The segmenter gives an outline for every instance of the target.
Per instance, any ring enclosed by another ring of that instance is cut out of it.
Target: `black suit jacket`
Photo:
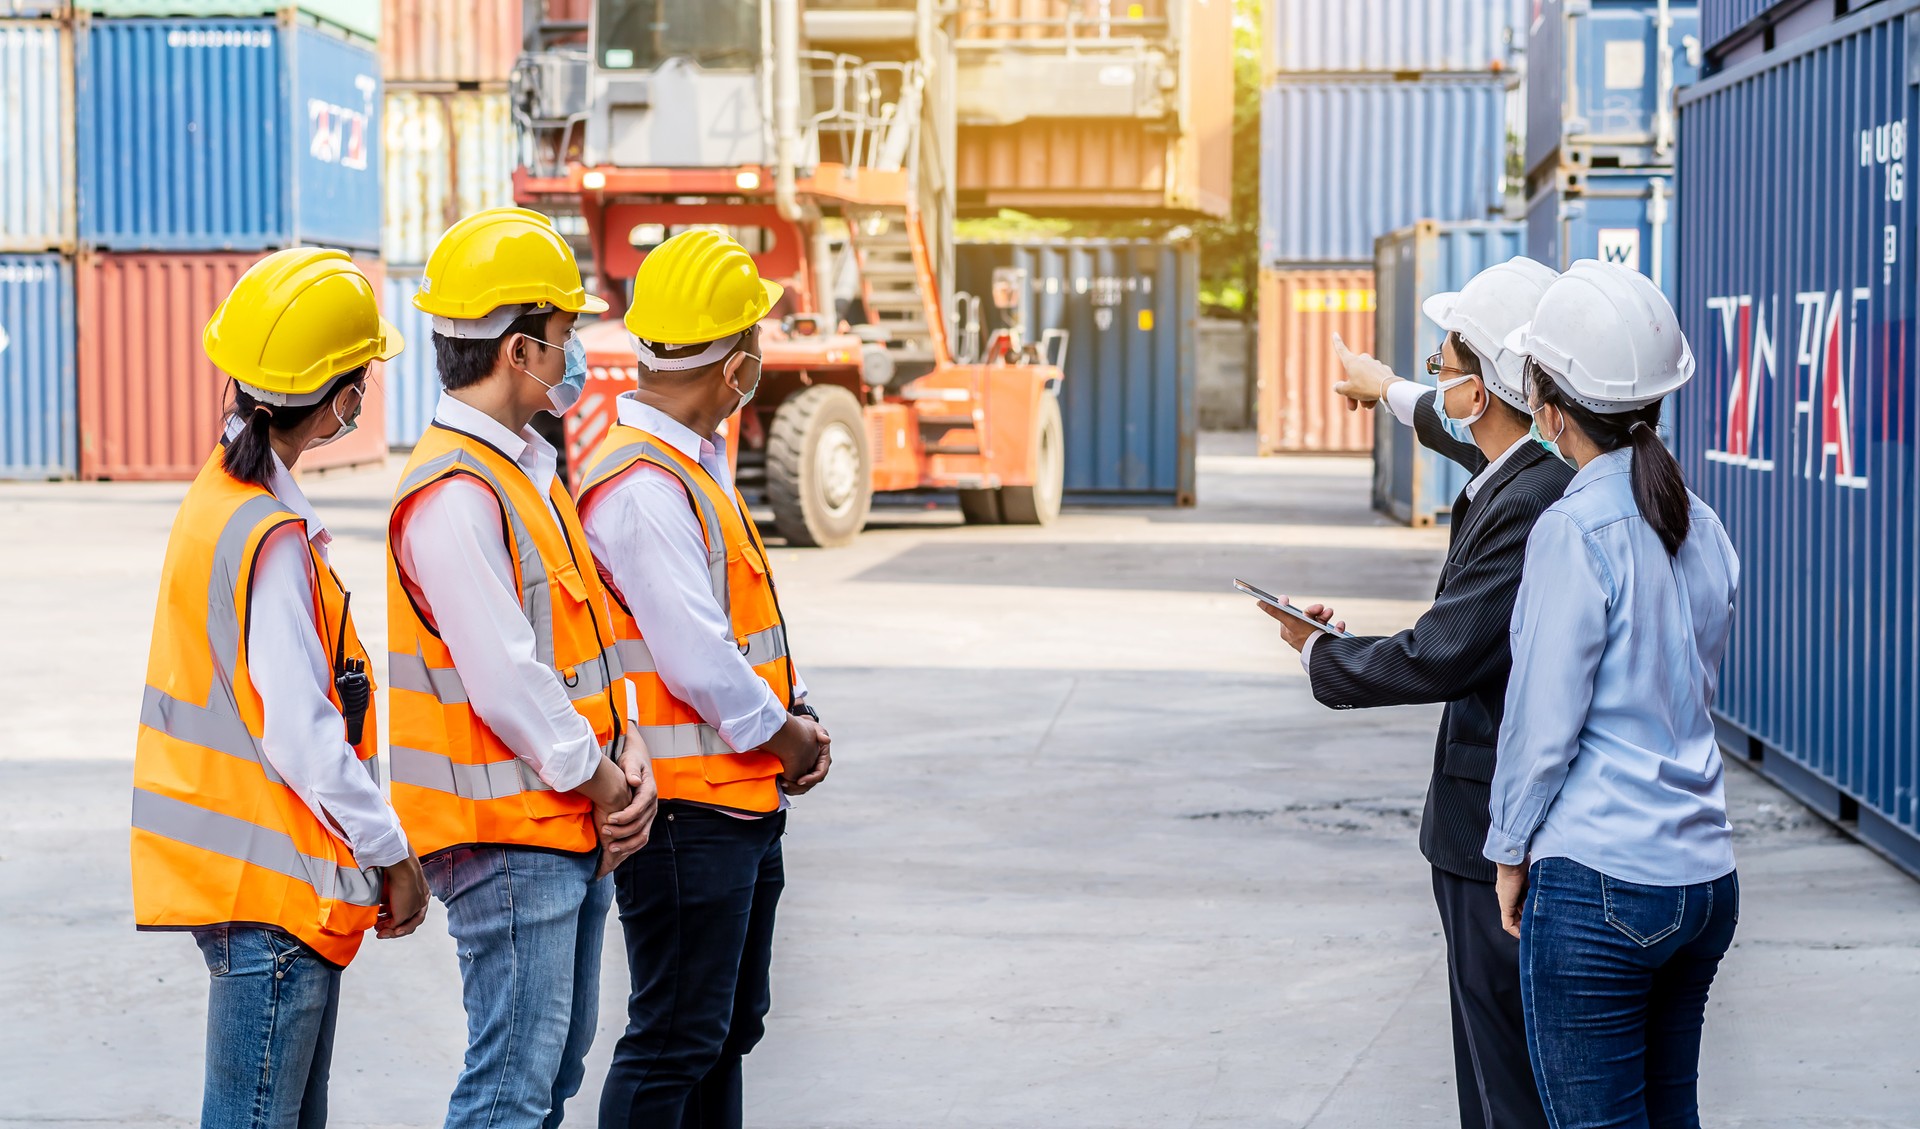
[[[1335,709],[1445,702],[1420,836],[1421,851],[1435,867],[1469,879],[1492,882],[1496,868],[1481,855],[1489,824],[1490,788],[1510,666],[1509,628],[1530,532],[1541,513],[1560,498],[1574,471],[1535,442],[1525,442],[1468,501],[1464,490],[1453,504],[1450,545],[1433,606],[1409,629],[1391,637],[1343,639],[1324,635],[1313,644],[1309,672],[1315,699]],[[1419,402],[1415,423],[1420,442],[1479,475],[1488,463],[1477,447],[1449,436],[1428,395]]]

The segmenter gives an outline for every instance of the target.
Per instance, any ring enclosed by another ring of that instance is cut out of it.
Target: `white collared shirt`
[[[448,648],[477,716],[554,791],[571,791],[590,779],[599,764],[599,744],[590,723],[575,709],[557,672],[539,659],[534,632],[523,611],[498,501],[489,488],[467,476],[452,476],[419,491],[396,513],[396,556],[402,580]],[[557,451],[528,426],[515,433],[476,408],[443,393],[436,408],[435,422],[482,440],[512,460],[553,509],[549,493],[556,475]]]
[[[736,643],[729,609],[721,607],[712,590],[704,531],[678,477],[642,462],[595,494],[582,519],[599,571],[636,620],[667,689],[690,706],[737,752],[761,748],[786,722],[789,712],[780,698],[745,660]],[[619,422],[645,432],[697,462],[728,496],[735,493],[722,435],[703,437],[627,392],[617,399]],[[795,700],[805,697],[805,688],[795,672]]]
[[[269,763],[319,821],[343,835],[360,867],[389,866],[407,859],[410,850],[400,822],[377,783],[345,739],[344,719],[327,694],[334,674],[317,623],[311,544],[325,561],[332,537],[276,453],[268,488],[275,498],[305,522],[306,540],[290,524],[268,535],[255,568],[249,603],[247,654],[249,674],[263,707],[262,749]],[[341,608],[326,608],[330,630],[337,630]]]
[[[1437,389],[1411,380],[1399,379],[1388,386],[1384,398],[1390,412],[1403,426],[1413,427],[1417,408],[1421,398],[1437,394]],[[1473,501],[1484,484],[1489,481],[1512,456],[1532,439],[1523,435],[1499,455],[1489,461],[1486,466],[1465,485],[1464,492],[1469,502]],[[1310,672],[1310,657],[1313,645],[1321,633],[1316,631],[1305,640],[1299,654],[1301,665]]]

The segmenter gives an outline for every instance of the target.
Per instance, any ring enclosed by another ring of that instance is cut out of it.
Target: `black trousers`
[[[784,885],[781,839],[787,818],[784,812],[758,819],[740,819],[706,808],[669,801],[660,804],[649,843],[615,871],[615,891],[631,972],[627,1028],[616,1045],[600,1108],[601,1129],[737,1129],[742,1123],[742,1059],[761,1038],[770,1001],[770,964],[776,905]]]
[[[1519,973],[1519,942],[1502,929],[1495,885],[1468,879],[1434,867],[1434,893],[1446,940],[1457,1087],[1463,1129],[1549,1129],[1529,1059]]]

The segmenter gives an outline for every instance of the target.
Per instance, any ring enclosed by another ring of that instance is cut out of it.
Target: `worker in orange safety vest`
[[[136,924],[142,930],[185,930],[195,935],[211,977],[202,1126],[323,1125],[341,975],[370,928],[383,937],[404,937],[419,926],[428,906],[425,875],[378,783],[371,678],[344,587],[328,563],[329,533],[289,473],[304,453],[354,430],[371,366],[400,352],[401,337],[380,317],[371,283],[342,251],[299,247],[269,255],[242,276],[204,329],[204,352],[235,384],[224,435],[188,489],[169,536],[156,610],[134,767],[131,861]]]

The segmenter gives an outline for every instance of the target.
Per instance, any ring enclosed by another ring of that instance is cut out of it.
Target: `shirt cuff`
[[[1299,659],[1303,669],[1310,675],[1310,657],[1314,645],[1322,632],[1314,631],[1308,636],[1299,652]]]
[[[723,740],[737,752],[746,752],[762,748],[786,723],[789,714],[769,687],[760,708],[743,716],[726,719],[717,727]]]
[[[383,833],[364,845],[353,846],[353,855],[360,868],[392,866],[404,861],[410,853],[408,841],[397,828]]]
[[[601,754],[599,743],[589,728],[584,736],[555,746],[543,763],[535,767],[537,772],[555,792],[572,792],[590,780],[597,769]]]
[[[1420,400],[1435,389],[1411,380],[1399,379],[1387,388],[1384,399],[1391,414],[1404,426],[1413,426],[1416,412]]]
[[[1489,829],[1483,850],[1483,856],[1494,863],[1516,866],[1522,865],[1526,860],[1530,839],[1516,838],[1496,826]]]

